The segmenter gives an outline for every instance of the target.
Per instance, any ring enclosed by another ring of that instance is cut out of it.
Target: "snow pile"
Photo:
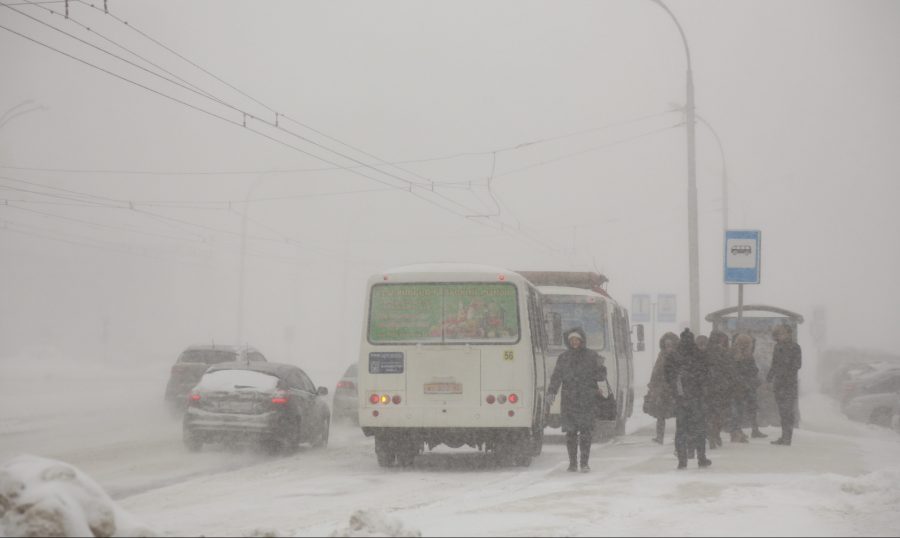
[[[406,529],[401,522],[395,519],[390,519],[375,511],[358,510],[351,515],[348,527],[336,530],[330,537],[406,537],[413,538],[422,536],[421,531]]]
[[[0,469],[0,536],[155,536],[152,531],[135,523],[130,516],[113,503],[107,494],[94,481],[72,466],[58,461],[32,456],[20,456],[5,463]]]

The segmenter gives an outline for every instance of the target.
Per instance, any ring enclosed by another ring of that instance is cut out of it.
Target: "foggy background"
[[[688,303],[685,128],[685,53],[669,15],[651,2],[354,2],[112,1],[109,10],[73,1],[66,22],[62,3],[0,7],[0,114],[29,99],[28,112],[0,124],[0,369],[17,368],[15,359],[51,354],[82,361],[157,362],[164,371],[188,344],[235,342],[243,212],[247,210],[245,340],[273,360],[296,363],[329,388],[358,352],[366,277],[396,265],[436,261],[483,263],[511,269],[599,270],[610,278],[609,292],[629,309],[632,293],[676,293],[680,324],[659,325],[658,334],[687,325]],[[684,28],[693,59],[697,113],[714,127],[724,146],[729,185],[729,228],[762,229],[762,284],[746,287],[746,303],[769,303],[804,314],[800,343],[812,349],[808,329],[813,307],[827,312],[827,343],[892,350],[900,319],[898,266],[900,137],[900,5],[890,1],[715,2],[668,1]],[[700,236],[701,317],[726,305],[722,280],[722,160],[713,133],[697,123],[697,166]],[[149,74],[44,25],[54,26],[180,83],[211,93],[231,108]],[[307,139],[265,125],[258,118],[272,123],[279,112],[279,126]],[[637,361],[648,372],[650,344]],[[101,71],[62,54],[69,54],[131,81]]]

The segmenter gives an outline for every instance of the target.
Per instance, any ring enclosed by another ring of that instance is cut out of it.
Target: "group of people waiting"
[[[678,459],[678,469],[686,468],[688,459],[696,457],[699,467],[708,467],[712,462],[706,455],[707,444],[710,449],[722,447],[722,431],[729,432],[731,442],[747,443],[750,439],[744,431],[745,424],[751,427],[750,438],[768,437],[759,428],[757,420],[757,393],[761,382],[754,354],[755,341],[749,334],[737,334],[732,343],[726,334],[715,330],[707,337],[701,335],[695,338],[691,330],[685,329],[680,337],[670,332],[661,337],[659,354],[654,366],[644,403],[643,411],[657,419],[655,442],[663,444],[666,419],[674,417],[676,421],[675,451]],[[766,381],[772,383],[781,420],[782,436],[771,444],[791,446],[798,390],[798,372],[801,366],[801,348],[793,339],[790,327],[782,324],[773,330],[776,343]]]

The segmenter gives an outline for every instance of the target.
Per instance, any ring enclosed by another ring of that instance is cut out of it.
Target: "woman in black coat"
[[[688,448],[696,449],[698,465],[706,468],[713,462],[706,458],[706,431],[705,400],[708,382],[709,370],[706,354],[697,347],[694,341],[694,336],[688,328],[681,333],[679,346],[673,360],[668,361],[666,365],[666,378],[675,396],[676,406],[676,431],[675,442],[678,461],[678,469],[686,469]]]
[[[573,472],[577,471],[577,452],[580,446],[581,454],[580,463],[582,472],[590,472],[589,459],[600,386],[606,379],[606,369],[602,364],[604,360],[600,355],[588,348],[584,331],[579,327],[566,333],[565,337],[568,349],[560,355],[553,371],[548,389],[548,408],[552,403],[558,392],[562,389],[561,402],[561,415],[562,429],[566,434],[570,464],[568,471]]]

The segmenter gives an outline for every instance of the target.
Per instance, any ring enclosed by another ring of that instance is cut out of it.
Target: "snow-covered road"
[[[129,369],[54,368],[54,374],[38,376],[0,379],[0,460],[28,452],[69,462],[93,477],[136,519],[162,533],[177,535],[323,535],[346,529],[351,515],[363,509],[374,522],[386,518],[388,527],[362,529],[369,532],[395,533],[408,529],[429,536],[474,535],[896,535],[900,525],[900,437],[893,432],[851,422],[841,416],[835,403],[819,395],[806,395],[801,402],[804,422],[791,448],[771,446],[766,439],[731,445],[710,453],[714,463],[711,469],[676,471],[671,446],[673,423],[665,447],[651,443],[647,417],[634,417],[627,436],[594,448],[591,475],[566,473],[565,447],[551,441],[530,468],[497,468],[480,455],[468,450],[440,450],[421,456],[413,469],[381,469],[375,463],[372,441],[351,427],[335,427],[329,448],[279,457],[208,447],[200,454],[190,454],[181,446],[180,425],[162,408],[159,379],[167,372]],[[147,382],[134,383],[136,374]]]

